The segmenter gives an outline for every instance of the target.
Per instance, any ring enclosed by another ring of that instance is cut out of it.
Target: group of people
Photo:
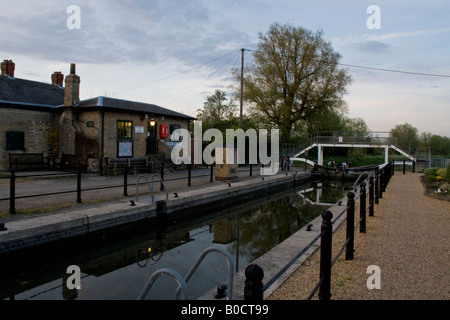
[[[348,162],[342,162],[341,167],[344,170],[351,167],[351,159],[349,159]],[[337,169],[338,166],[336,161],[334,160],[330,160],[327,165],[329,167],[334,167],[332,168]]]
[[[289,157],[284,156],[283,158],[282,156],[281,166],[281,170],[284,171],[289,171],[290,166],[292,166],[291,159],[290,161]],[[351,167],[351,159],[349,159],[348,162],[342,162],[340,169],[344,169],[343,170],[347,169]],[[336,161],[334,160],[330,160],[327,165],[329,167],[336,169],[338,168],[338,165]]]

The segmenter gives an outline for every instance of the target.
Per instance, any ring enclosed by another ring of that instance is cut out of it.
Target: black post
[[[211,165],[210,172],[210,183],[214,182],[213,181],[213,171],[214,167],[212,163]]]
[[[369,177],[369,216],[374,216],[374,179],[373,175]]]
[[[255,264],[251,264],[246,267],[245,272],[245,278],[246,276],[244,291],[244,300],[259,301],[263,301],[263,285],[262,280],[264,276],[263,269],[259,265]]]
[[[161,177],[160,190],[163,191],[164,191],[164,189],[163,182],[162,182],[164,179],[164,167],[165,157],[163,153],[162,158],[162,160],[160,176]]]
[[[82,203],[81,196],[81,167],[79,164],[77,167],[77,201],[75,202],[79,203]]]
[[[249,176],[252,176],[252,164],[250,164],[250,172]]]
[[[191,186],[191,166],[192,166],[189,162],[188,167],[188,186]]]
[[[355,199],[355,195],[352,191],[347,194],[347,216],[346,235],[346,239],[350,239],[349,240],[346,246],[346,251],[345,260],[353,260],[354,256],[354,218],[355,202],[354,197]]]
[[[127,189],[127,184],[128,168],[128,164],[125,164],[124,171],[124,185],[123,196],[128,196]]]
[[[407,160],[403,159],[403,174],[405,174],[406,168],[406,161]]]
[[[323,232],[321,239],[320,264],[320,276],[321,282],[318,295],[320,300],[330,300],[331,296],[330,290],[331,282],[331,265],[332,243],[332,224],[331,220],[334,215],[328,210],[322,214],[322,219],[321,232]]]
[[[360,220],[361,218],[360,227],[360,233],[365,233],[366,231],[366,183],[364,182],[363,181],[360,185]]]
[[[9,212],[10,214],[14,214],[16,213],[15,204],[15,180],[16,178],[14,169],[11,169],[10,184],[10,207]]]
[[[379,173],[377,170],[375,173],[375,203],[378,204],[379,204]]]
[[[381,169],[379,177],[379,199],[382,199],[383,190],[384,178],[384,169]]]

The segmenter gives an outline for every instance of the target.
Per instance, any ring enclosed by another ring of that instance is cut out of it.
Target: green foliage
[[[324,40],[322,32],[313,32],[300,27],[295,27],[291,25],[281,25],[276,23],[270,26],[266,34],[259,34],[258,50],[254,54],[254,65],[246,70],[245,75],[244,100],[250,104],[252,116],[265,125],[275,125],[280,131],[282,143],[290,141],[292,131],[303,131],[309,134],[319,129],[322,120],[327,120],[334,110],[344,110],[346,106],[342,96],[347,93],[347,87],[351,82],[351,78],[346,70],[339,68],[340,55],[333,49],[331,43]],[[240,81],[240,73],[235,72],[236,79]]]
[[[450,162],[447,164],[445,176],[445,181],[446,179],[447,183],[450,183]]]
[[[436,181],[437,179],[438,172],[439,168],[433,167],[431,168],[426,168],[424,171],[424,176],[427,181]]]
[[[437,173],[437,179],[440,180],[445,179],[446,171],[446,169],[442,168],[438,170]]]

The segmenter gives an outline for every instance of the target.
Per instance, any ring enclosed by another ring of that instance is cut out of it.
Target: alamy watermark
[[[209,129],[202,133],[202,123],[197,121],[194,123],[193,138],[187,129],[180,128],[175,130],[174,134],[181,138],[181,142],[174,146],[171,155],[172,161],[176,164],[200,164],[205,163],[209,165],[216,164],[257,164],[258,162],[264,165],[261,169],[261,175],[273,175],[277,173],[279,169],[279,129],[270,129],[270,156],[268,153],[268,129],[260,129],[258,134],[255,129],[249,129],[245,131],[242,129],[226,129],[226,140],[224,145],[222,132],[217,129]],[[202,145],[203,141],[212,141],[205,147],[202,152]],[[248,153],[246,150],[246,138],[248,138]],[[248,162],[246,162],[246,152],[248,155]]]
[[[71,265],[67,268],[66,273],[71,275],[67,277],[65,285],[70,290],[77,289],[77,290],[81,289],[81,271],[79,266],[75,265]]]
[[[381,289],[381,270],[379,266],[373,265],[369,265],[366,272],[367,274],[371,274],[368,278],[366,282],[366,285],[369,290],[376,289]]]
[[[376,29],[381,29],[381,10],[379,6],[377,5],[371,5],[367,8],[366,12],[367,14],[371,14],[366,21],[366,24],[367,28],[371,30]]]
[[[66,19],[66,25],[69,30],[77,29],[81,29],[81,10],[79,6],[75,5],[71,5],[67,7],[66,12],[66,13],[71,15]]]

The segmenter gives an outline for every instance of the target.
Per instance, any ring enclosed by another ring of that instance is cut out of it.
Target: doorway
[[[147,123],[147,129],[146,150],[146,155],[156,155],[157,153],[157,125],[155,121],[152,120]]]

